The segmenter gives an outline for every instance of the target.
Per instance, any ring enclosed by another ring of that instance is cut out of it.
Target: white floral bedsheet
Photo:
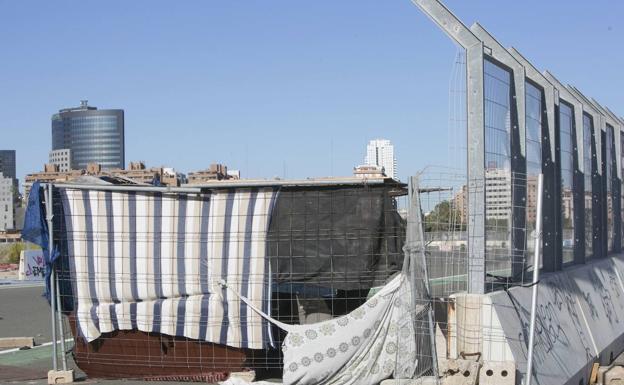
[[[279,325],[287,330],[288,334],[282,346],[284,357],[283,383],[287,385],[338,384],[343,385],[356,384],[360,385],[375,384],[386,378],[411,378],[414,374],[417,362],[413,319],[414,311],[411,300],[411,292],[405,274],[400,274],[364,304],[349,314],[330,320],[314,324],[302,325]]]

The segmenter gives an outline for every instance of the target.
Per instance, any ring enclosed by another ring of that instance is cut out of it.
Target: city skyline
[[[293,4],[277,1],[273,6],[222,4],[193,4],[173,8],[154,3],[150,19],[141,18],[143,6],[115,3],[97,10],[103,17],[94,19],[87,6],[61,2],[54,5],[40,4],[40,12],[32,13],[27,5],[8,3],[0,16],[1,40],[7,52],[0,99],[4,118],[2,147],[18,149],[18,179],[47,163],[49,148],[49,114],[87,97],[96,105],[121,107],[127,111],[127,160],[144,160],[150,164],[166,164],[181,170],[193,170],[217,161],[242,170],[247,177],[303,177],[349,173],[367,138],[385,136],[394,142],[402,165],[399,176],[401,180],[428,164],[444,164],[448,157],[448,81],[456,48],[408,1],[382,4],[370,1],[333,4]],[[589,4],[571,3],[565,8],[532,0],[522,4],[502,0],[497,8],[484,1],[465,2],[450,0],[447,5],[468,22],[478,19],[506,45],[512,43],[530,59],[558,74],[563,81],[578,85],[587,94],[600,95],[600,102],[616,108],[623,103],[617,71],[624,63],[624,54],[609,49],[622,33],[616,17],[624,8],[623,4],[605,3],[606,16],[600,20],[585,17]],[[532,27],[534,33],[549,37],[536,41],[524,33],[523,17],[534,17],[529,10],[539,4],[542,11]],[[569,39],[557,39],[550,32],[550,20],[563,12],[570,21],[559,32]],[[81,50],[57,50],[57,42],[71,39]],[[588,45],[587,53],[572,49],[578,43]],[[266,153],[279,142],[282,151]],[[519,15],[513,20],[502,17],[510,12]],[[226,22],[235,13],[235,28]],[[287,37],[282,32],[285,26],[294,32]],[[262,23],[262,34],[257,34],[256,23]],[[321,15],[328,25],[317,25]],[[582,75],[596,68],[591,78]],[[62,23],[68,17],[75,21],[70,24]],[[174,28],[183,19],[184,28]],[[21,35],[19,42],[10,36]]]

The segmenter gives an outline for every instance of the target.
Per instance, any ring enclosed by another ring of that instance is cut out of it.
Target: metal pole
[[[56,286],[55,284],[56,280],[54,267],[52,263],[50,266],[50,299],[51,313],[52,335],[53,359],[53,367],[54,371],[58,371],[57,334],[56,336],[57,329],[56,320]],[[46,216],[48,228],[49,244],[48,246],[49,258],[51,257],[53,242],[52,213],[51,190],[51,184],[47,184],[45,191]]]
[[[67,372],[67,362],[65,344],[65,339],[64,326],[62,320],[61,300],[58,274],[55,271],[54,280],[50,284],[55,286],[55,298],[57,321],[60,336],[61,354],[61,358],[63,370]],[[53,213],[53,185],[49,184],[47,202],[49,202],[48,223],[50,259],[54,248]]]
[[[526,385],[531,385],[533,366],[533,361],[534,341],[536,317],[538,290],[538,286],[540,269],[539,265],[540,257],[540,247],[542,235],[542,207],[543,185],[543,174],[539,174],[538,178],[537,193],[536,227],[535,232],[534,256],[533,267],[532,297],[530,319],[528,354],[527,360]]]
[[[61,300],[59,284],[59,278],[56,274],[56,304],[57,314],[59,329],[60,336],[61,354],[61,358],[63,370],[67,372],[67,360],[66,353],[65,336],[63,320],[62,315]]]

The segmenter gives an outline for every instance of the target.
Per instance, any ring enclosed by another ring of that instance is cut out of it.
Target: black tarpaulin
[[[286,283],[317,287],[331,290],[367,290],[373,287],[384,285],[388,278],[402,268],[405,231],[404,223],[397,211],[394,195],[399,187],[395,183],[390,184],[331,187],[283,187],[274,209],[268,234],[268,254],[270,258],[273,281],[278,287]]]

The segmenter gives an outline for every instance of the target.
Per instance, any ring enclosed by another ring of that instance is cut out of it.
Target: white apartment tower
[[[394,147],[388,139],[375,139],[370,141],[367,146],[367,151],[365,161],[365,165],[374,165],[382,167],[385,175],[394,179],[397,179],[396,170],[396,159],[394,155]]]

